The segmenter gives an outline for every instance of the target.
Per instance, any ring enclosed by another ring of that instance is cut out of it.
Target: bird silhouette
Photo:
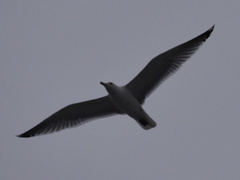
[[[77,126],[97,118],[109,115],[126,114],[136,120],[143,129],[147,130],[156,127],[156,122],[143,110],[142,105],[149,94],[168,77],[176,71],[191,55],[195,53],[198,48],[202,45],[211,34],[214,28],[213,25],[210,29],[198,36],[165,52],[152,59],[137,76],[124,86],[118,86],[111,82],[107,83],[99,82],[104,86],[108,93],[108,95],[95,99],[66,106],[50,116],[34,127],[22,134],[18,135],[18,137],[31,137],[63,130],[63,129]]]

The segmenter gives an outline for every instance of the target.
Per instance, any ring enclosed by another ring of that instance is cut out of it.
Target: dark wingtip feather
[[[206,39],[209,37],[214,29],[215,25],[213,25],[210,29],[205,32],[206,36]]]
[[[16,135],[16,137],[23,138],[28,138],[28,136],[23,136],[22,134],[20,135]]]
[[[27,138],[32,137],[28,134],[26,133],[22,133],[24,134],[17,135],[17,137],[22,138]]]
[[[215,24],[208,30],[212,32],[215,26]]]

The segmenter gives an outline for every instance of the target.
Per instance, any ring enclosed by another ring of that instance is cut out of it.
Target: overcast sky
[[[209,0],[193,1],[185,0],[157,1],[153,0],[113,1],[108,0],[94,1],[51,1],[15,1],[1,0],[0,5],[0,86],[0,178],[5,180],[9,179],[40,180],[46,179],[57,180],[75,179],[92,180],[99,179],[130,180],[162,179],[167,180],[240,180],[240,174],[240,71],[240,20],[240,0]],[[143,130],[135,121],[127,116],[113,116],[91,122],[79,127],[48,135],[26,139],[21,139],[14,136],[27,130],[61,108],[69,104],[99,97],[107,94],[106,90],[98,83],[112,81],[119,85],[124,85],[129,81],[155,56],[204,32],[214,24],[216,24],[215,29],[210,37],[190,60],[186,62],[181,69],[161,85],[146,101],[143,107],[146,111],[157,123],[157,127],[148,131]]]

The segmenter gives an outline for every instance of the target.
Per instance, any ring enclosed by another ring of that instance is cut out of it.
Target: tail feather
[[[142,109],[141,110],[142,117],[137,119],[136,120],[143,129],[148,130],[152,128],[156,127],[157,123]]]

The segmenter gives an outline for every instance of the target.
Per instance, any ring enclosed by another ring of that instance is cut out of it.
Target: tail
[[[141,117],[137,119],[136,120],[143,129],[148,130],[152,128],[156,127],[157,123],[141,108]]]

